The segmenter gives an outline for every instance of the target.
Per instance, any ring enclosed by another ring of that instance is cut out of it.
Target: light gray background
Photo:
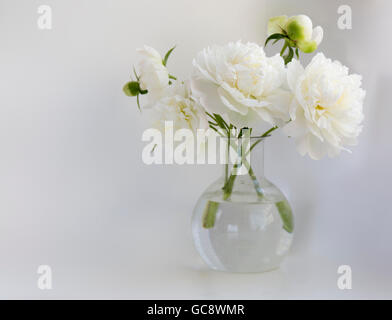
[[[392,2],[385,0],[350,1],[172,0],[95,0],[73,1],[0,0],[0,7],[0,262],[0,298],[285,298],[392,298],[391,192],[392,169],[391,43],[390,39]],[[211,181],[221,173],[216,166],[146,166],[141,160],[141,136],[146,124],[137,110],[135,101],[125,96],[120,89],[129,77],[132,64],[138,61],[135,48],[148,44],[163,52],[173,45],[178,44],[169,64],[170,70],[182,78],[190,73],[192,57],[206,45],[238,40],[264,42],[267,17],[282,14],[292,15],[301,13],[308,14],[316,24],[324,28],[325,36],[320,48],[328,57],[338,59],[353,71],[363,75],[366,91],[364,130],[352,154],[344,153],[339,158],[316,161],[301,157],[290,140],[278,133],[266,145],[266,175],[288,195],[296,215],[295,239],[291,253],[281,270],[263,274],[239,275],[209,271],[194,250],[190,232],[190,215],[197,198]],[[37,7],[42,4],[51,5],[53,12],[53,30],[40,32],[37,27]],[[43,292],[37,288],[37,267],[43,264],[51,265],[53,273],[53,290]],[[349,263],[353,272],[353,290],[340,291],[337,287],[337,267]],[[353,14],[353,30],[337,29],[337,7],[342,4],[350,4]]]

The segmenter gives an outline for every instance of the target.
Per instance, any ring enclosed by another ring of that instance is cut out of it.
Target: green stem
[[[250,166],[249,165],[248,172],[248,173],[252,181],[256,192],[259,198],[262,198],[264,194],[264,193],[256,176],[253,171],[252,167]]]
[[[226,156],[225,173],[225,183],[227,183],[228,179],[228,174],[229,166],[228,162],[230,149],[230,144],[228,143]],[[230,143],[230,129],[228,132],[228,140]]]
[[[244,157],[240,157],[240,161],[234,165],[230,176],[228,176],[228,163],[226,163],[225,172],[225,183],[222,189],[224,193],[223,198],[225,200],[229,199],[232,193],[234,185],[237,175],[237,171],[241,166],[242,163],[248,169],[248,173],[252,181],[259,198],[263,197],[263,192],[261,188],[260,184],[252,168],[249,164]],[[203,227],[207,229],[212,228],[215,224],[216,215],[219,208],[219,203],[212,201],[208,201],[205,208],[202,221]],[[270,133],[278,128],[276,126],[271,128],[259,137],[260,139],[255,142],[250,148],[250,149],[246,155],[248,155],[254,147],[266,137],[268,137]],[[228,148],[227,157],[229,157],[230,146],[235,147],[230,139],[230,130],[228,133]]]
[[[222,189],[223,189],[224,193],[223,199],[226,200],[231,196],[234,185],[235,180],[237,176],[237,170],[240,164],[235,164],[229,178],[225,180],[225,184]],[[263,197],[263,192],[261,188],[260,184],[251,166],[246,160],[241,158],[242,162],[248,170],[248,173],[253,183],[256,192],[259,198]],[[278,128],[276,125],[262,134],[259,138],[250,148],[246,156],[252,151],[255,146],[263,140],[263,138],[270,136],[270,134]]]
[[[233,189],[235,180],[237,176],[236,172],[239,165],[237,164],[235,164],[229,178],[228,179],[222,189],[224,192],[223,199],[226,200],[230,198]]]
[[[215,223],[216,215],[220,204],[214,201],[208,201],[204,211],[203,213],[202,222],[203,227],[207,229],[212,228],[214,227]]]
[[[285,52],[287,47],[288,47],[288,45],[287,41],[285,41],[281,51],[280,53],[280,57],[281,55],[283,58],[284,52]]]
[[[232,193],[237,174],[238,169],[243,165],[247,168],[248,172],[249,175],[252,181],[256,191],[259,197],[263,197],[263,192],[251,166],[242,155],[239,160],[238,163],[234,164],[230,176],[226,182],[225,183],[222,189],[224,192],[223,199],[225,200],[229,199]],[[250,150],[249,150],[247,154],[249,154]]]
[[[271,132],[272,132],[277,129],[278,129],[278,126],[275,126],[271,128],[261,135],[260,138],[263,138],[269,136]]]
[[[280,201],[275,204],[277,208],[283,223],[283,229],[287,231],[288,233],[292,233],[294,228],[294,221],[292,211],[288,202],[284,200],[285,201]]]

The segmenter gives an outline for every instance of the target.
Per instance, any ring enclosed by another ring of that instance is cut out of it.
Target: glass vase
[[[291,207],[283,193],[273,184],[265,178],[263,169],[264,155],[264,139],[251,138],[246,159],[222,165],[222,176],[208,187],[198,200],[193,212],[192,223],[192,233],[196,249],[209,267],[215,270],[231,272],[262,272],[277,269],[287,254],[292,243],[294,223]],[[243,170],[239,170],[240,166]]]

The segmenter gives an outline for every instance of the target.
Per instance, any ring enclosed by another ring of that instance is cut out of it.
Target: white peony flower
[[[283,60],[279,55],[267,57],[264,52],[263,48],[254,43],[246,43],[237,42],[221,46],[215,46],[202,50],[193,61],[194,72],[191,81],[192,93],[208,112],[220,114],[238,128],[256,126],[262,119],[274,125],[289,120],[288,113],[288,107],[291,97],[290,93],[281,88],[286,76],[286,72]]]
[[[284,129],[286,133],[296,139],[297,149],[301,155],[307,154],[314,159],[320,159],[326,154],[331,157],[338,155],[340,151],[345,149],[344,145],[356,145],[356,139],[362,128],[361,123],[363,119],[362,109],[365,92],[361,87],[361,76],[348,73],[348,69],[339,62],[328,59],[320,52],[312,60],[305,70],[297,60],[293,60],[288,66],[287,74],[288,84],[295,97],[290,107],[290,115],[292,120]]]
[[[153,126],[163,132],[165,127],[165,121],[173,121],[173,129],[176,130],[185,128],[193,131],[194,132],[198,129],[208,129],[208,121],[205,113],[201,106],[196,103],[191,97],[188,83],[182,84],[176,82],[166,89],[163,97],[156,101],[152,108]]]
[[[139,64],[139,69],[140,75],[139,82],[141,90],[148,90],[149,104],[150,106],[164,95],[165,90],[169,87],[169,74],[167,68],[163,65],[162,58],[158,52],[153,48],[146,46],[142,48],[136,50],[142,55],[142,59]]]

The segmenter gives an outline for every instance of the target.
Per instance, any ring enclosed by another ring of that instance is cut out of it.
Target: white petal
[[[309,147],[308,136],[306,135],[296,140],[296,143],[297,149],[301,156],[304,156],[307,152],[308,154]]]
[[[271,113],[274,118],[284,121],[288,121],[290,119],[289,112],[289,107],[291,104],[293,97],[292,93],[288,91],[280,89],[277,89],[271,94],[267,96],[265,100],[270,104],[265,107]]]
[[[197,72],[194,72],[194,77],[201,78],[201,79],[204,78],[210,81],[215,83],[216,82],[214,78],[208,73],[208,71],[201,66],[195,58],[193,61],[194,70]]]
[[[283,29],[288,19],[289,18],[285,15],[281,15],[283,16],[278,16],[270,18],[268,22],[267,29],[268,36],[277,33],[282,33],[282,29]]]
[[[217,92],[218,86],[211,82],[194,78],[192,78],[190,82],[192,94],[192,97],[200,103],[208,112],[212,113],[216,113],[220,114],[225,112],[226,110],[225,106],[222,103]]]
[[[246,115],[248,111],[248,109],[246,106],[242,105],[239,103],[234,99],[232,97],[226,90],[221,87],[219,87],[217,91],[218,91],[218,94],[223,104],[227,106],[232,111],[240,113],[242,115]]]
[[[301,125],[299,121],[292,121],[285,125],[283,129],[284,132],[287,136],[292,137],[298,139],[304,136],[308,133],[306,126]]]
[[[275,120],[271,114],[268,109],[264,108],[259,108],[254,111],[259,115],[259,116],[261,119],[267,122],[272,125],[276,125],[277,123],[276,118]]]
[[[299,79],[304,73],[304,69],[300,62],[298,60],[294,59],[287,65],[287,80],[289,88],[294,92],[295,92],[296,88],[299,83]]]
[[[289,115],[292,121],[296,120],[297,114],[297,110],[298,112],[300,107],[302,110],[302,108],[299,104],[296,98],[294,96],[289,106]]]
[[[310,157],[315,160],[319,160],[326,154],[327,150],[326,151],[327,146],[321,141],[316,137],[312,135],[309,135],[308,138],[309,148],[308,152]]]
[[[161,56],[157,50],[153,48],[146,45],[143,46],[145,47],[136,49],[137,52],[143,56],[146,57],[155,59],[161,62],[162,64],[162,60]]]
[[[317,47],[320,44],[323,38],[323,30],[321,26],[318,26],[313,29],[312,37],[312,41],[314,41],[317,43]]]

